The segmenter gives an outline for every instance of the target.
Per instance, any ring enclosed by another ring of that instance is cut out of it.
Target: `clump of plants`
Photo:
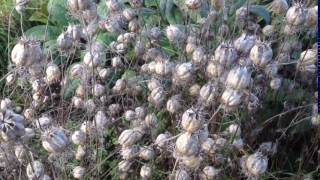
[[[173,179],[177,180],[200,179],[204,180],[240,178],[251,179],[294,178],[319,178],[319,124],[315,78],[317,53],[315,38],[317,31],[317,6],[315,2],[278,0],[269,1],[197,0],[99,0],[52,0],[47,3],[48,20],[44,23],[23,31],[11,50],[7,74],[2,78],[5,83],[0,109],[0,157],[1,177],[7,179],[136,179]],[[23,17],[30,5],[28,0],[15,0],[15,11]]]

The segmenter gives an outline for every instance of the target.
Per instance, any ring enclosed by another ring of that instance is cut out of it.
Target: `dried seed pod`
[[[189,173],[187,173],[189,172],[183,169],[180,169],[175,172],[175,176],[174,179],[177,180],[191,180],[191,177]]]
[[[200,129],[203,124],[205,120],[203,114],[199,111],[195,109],[191,108],[190,108],[183,113],[182,118],[181,124],[182,128],[190,133],[192,133]]]
[[[122,109],[120,105],[118,104],[112,104],[110,105],[109,105],[108,109],[111,116],[113,117],[119,114],[120,114],[120,113]]]
[[[72,11],[74,12],[86,10],[89,6],[90,5],[90,1],[88,0],[68,0],[68,5],[71,10]]]
[[[244,26],[246,21],[247,21],[247,17],[249,13],[248,9],[244,6],[240,7],[240,8],[236,10],[236,18],[235,22],[236,22],[238,26],[242,27]]]
[[[4,98],[6,99],[1,100],[0,107],[1,110],[8,110],[12,109],[12,101],[8,98]]]
[[[155,157],[155,153],[152,147],[142,147],[141,149],[140,147],[139,157],[145,160],[151,160]]]
[[[99,97],[105,94],[105,87],[101,84],[96,84],[93,86],[92,93],[94,96]]]
[[[282,81],[282,79],[280,78],[273,78],[270,82],[270,86],[273,90],[277,90],[281,87]]]
[[[43,175],[44,177],[44,169],[43,164],[39,161],[33,161],[33,162],[28,164],[26,170],[27,175],[30,180],[33,180],[41,178]]]
[[[274,26],[272,25],[266,25],[262,30],[263,34],[268,37],[271,37],[274,33]]]
[[[318,15],[318,6],[314,6],[314,7],[308,9],[307,14],[306,25],[309,27],[313,27],[317,25]]]
[[[215,168],[212,166],[206,166],[206,168],[205,166],[200,174],[200,176],[201,180],[212,180],[218,177],[219,177],[220,173],[220,170]]]
[[[278,64],[274,63],[270,64],[268,64],[265,68],[264,70],[268,77],[273,78],[277,76],[279,67]]]
[[[167,101],[166,108],[169,112],[173,114],[178,112],[182,107],[181,102],[181,95],[175,95],[173,96]]]
[[[83,39],[82,29],[80,25],[69,25],[66,32],[67,32],[74,41],[80,41],[81,39],[82,37]]]
[[[145,118],[146,114],[146,109],[145,108],[141,106],[142,107],[139,107],[135,108],[135,112],[136,116],[138,119],[142,119]]]
[[[186,48],[185,49],[187,54],[191,54],[197,49],[197,45],[193,43],[187,43]]]
[[[71,49],[73,45],[73,40],[71,35],[67,32],[64,32],[60,34],[57,39],[57,43],[59,48],[63,51],[67,51]]]
[[[9,86],[14,84],[16,79],[15,75],[11,73],[6,77],[6,85],[8,85]]]
[[[259,176],[264,173],[267,169],[268,165],[268,158],[260,153],[261,152],[256,152],[248,157],[245,162],[246,166],[247,170],[248,168],[249,173],[253,175],[254,176]]]
[[[82,73],[85,73],[83,64],[76,64],[72,65],[72,66],[70,70],[70,77],[73,79],[80,77],[84,74]]]
[[[110,120],[103,111],[97,111],[97,112],[94,117],[95,124],[97,128],[97,129],[102,130],[104,130],[110,122]]]
[[[93,67],[97,67],[97,66],[101,65],[102,62],[105,57],[102,53],[92,52],[86,52],[86,54],[85,54],[83,59],[83,63],[91,68]]]
[[[250,82],[251,75],[248,71],[246,67],[236,67],[229,71],[226,82],[226,84],[227,87],[230,87],[237,90],[241,90],[247,88]]]
[[[266,155],[274,155],[277,151],[277,143],[269,142],[265,142],[261,144],[260,145],[258,149],[259,152],[261,152]]]
[[[119,144],[120,144],[124,147],[132,146],[134,144],[141,139],[142,135],[140,132],[132,129],[126,129],[128,130],[124,130],[120,135],[118,139]]]
[[[236,90],[230,89],[226,89],[223,93],[221,97],[221,103],[225,105],[227,107],[232,108],[238,106],[241,102],[242,100],[241,99],[243,94],[240,92]]]
[[[107,0],[106,3],[106,5],[109,11],[113,12],[120,11],[122,9],[123,5],[119,0]]]
[[[170,62],[166,60],[162,61],[158,61],[155,65],[155,72],[157,75],[164,76],[168,75],[172,72],[173,66],[174,65]]]
[[[144,120],[146,126],[149,128],[156,128],[157,124],[157,118],[155,114],[153,113],[149,113],[151,114],[146,115],[145,120],[145,122]]]
[[[153,78],[149,80],[147,85],[149,90],[152,91],[157,88],[161,88],[162,86],[159,80],[158,80],[154,78]]]
[[[79,145],[76,152],[75,157],[76,160],[82,160],[83,158],[86,154],[86,148],[83,146]]]
[[[127,160],[123,160],[118,163],[118,168],[120,172],[128,172],[130,170],[132,163],[132,162]]]
[[[286,14],[286,21],[289,25],[296,26],[302,25],[306,22],[307,16],[307,12],[305,8],[304,8],[302,4],[296,3],[294,5],[289,8]]]
[[[122,147],[121,152],[120,154],[123,159],[128,160],[132,159],[138,156],[139,154],[140,149],[139,146],[135,145],[127,147]]]
[[[140,27],[140,25],[138,19],[134,18],[136,19],[133,19],[129,22],[128,27],[129,31],[131,32],[135,32],[139,31]]]
[[[129,0],[130,5],[134,8],[141,8],[143,6],[144,0]]]
[[[193,169],[198,169],[200,165],[203,160],[204,159],[200,156],[183,156],[182,158],[182,162],[180,162],[188,168]]]
[[[201,145],[201,149],[208,154],[214,154],[216,149],[214,146],[215,146],[215,141],[213,139],[209,138],[207,138]]]
[[[90,2],[92,3],[90,3],[88,8],[82,12],[81,11],[81,16],[87,24],[91,23],[92,22],[97,21],[98,14],[97,13],[97,7],[96,3]],[[85,38],[84,34],[82,34],[82,37]],[[97,24],[96,26],[98,26]]]
[[[257,42],[253,47],[250,52],[250,58],[255,65],[260,67],[264,67],[272,60],[273,52],[269,44],[262,42]]]
[[[213,104],[214,102],[215,97],[216,99],[217,93],[217,89],[215,85],[209,82],[209,83],[206,84],[201,87],[199,94],[199,100],[204,103],[205,106],[209,106]]]
[[[246,54],[248,54],[253,46],[254,46],[256,39],[257,38],[253,35],[250,35],[246,33],[242,33],[241,36],[234,41],[234,47],[240,52]]]
[[[226,43],[223,43],[219,45],[215,51],[215,53],[214,57],[215,61],[226,67],[228,67],[236,61],[237,57],[237,53],[235,48],[230,44]]]
[[[30,140],[31,139],[35,136],[35,131],[31,128],[25,128],[25,133],[22,137],[23,140],[26,141]]]
[[[179,44],[180,43],[184,41],[186,37],[185,33],[177,26],[175,25],[171,25],[166,28],[166,35],[170,42]]]
[[[175,69],[174,72],[173,79],[174,77],[174,83],[178,84],[182,84],[187,82],[191,80],[194,72],[194,68],[192,64],[193,63],[181,63],[183,64],[178,64]]]
[[[106,80],[109,76],[111,73],[111,69],[107,68],[104,68],[100,69],[98,73],[100,78],[103,80]]]
[[[152,175],[152,168],[148,165],[144,165],[141,167],[140,174],[141,178],[144,180],[150,179]]]
[[[126,88],[127,87],[127,83],[125,79],[118,79],[115,84],[113,88],[112,89],[113,92],[119,93],[123,93],[123,92]]]
[[[42,136],[42,146],[50,153],[56,153],[61,152],[64,150],[68,143],[68,139],[64,133],[62,129],[54,127],[52,127],[52,128],[45,131]]]
[[[213,62],[209,62],[206,68],[206,73],[209,78],[217,78],[221,76],[225,71],[224,67],[221,65],[217,63]]]
[[[198,96],[199,94],[199,92],[201,88],[201,86],[197,84],[193,84],[189,89],[189,94],[192,96]]]
[[[130,21],[136,17],[137,15],[137,13],[135,9],[129,8],[125,8],[127,9],[124,9],[122,13],[125,18],[129,21]]]
[[[73,170],[73,177],[76,179],[80,179],[84,177],[82,176],[84,176],[86,171],[84,167],[78,166],[76,166]]]
[[[299,29],[295,26],[293,26],[288,24],[287,23],[284,27],[283,31],[285,35],[293,35],[298,32]]]
[[[77,97],[73,97],[72,99],[72,103],[74,107],[80,109],[84,108],[85,104],[83,100],[81,99],[83,98]]]
[[[206,63],[206,57],[204,48],[200,47],[196,48],[193,52],[192,57],[192,62],[197,65],[201,65]]]
[[[189,156],[197,154],[199,150],[199,146],[200,148],[198,141],[194,135],[193,137],[191,133],[186,132],[181,135],[180,135],[176,141],[176,149],[178,153],[184,156]]]
[[[12,111],[10,110],[1,110],[0,115],[0,137],[5,141],[12,141],[16,140],[25,134],[25,129],[23,123],[23,116],[19,117],[21,116],[16,114]]]
[[[300,66],[303,66],[314,65],[316,61],[317,57],[317,50],[311,49],[306,49],[308,50],[304,51],[300,54],[300,57],[297,64],[298,68]]]
[[[61,72],[59,68],[56,64],[51,64],[47,66],[46,71],[46,80],[48,84],[52,84],[57,82],[59,81],[61,76]]]
[[[288,2],[287,4],[287,0],[273,0],[273,2],[271,4],[271,11],[276,14],[278,15],[285,14],[287,11],[289,7]]]
[[[230,124],[226,130],[226,133],[231,136],[238,137],[242,136],[241,135],[241,129],[239,125],[237,124],[231,124],[231,126]]]
[[[71,138],[72,142],[77,145],[84,145],[86,142],[86,134],[84,132],[80,131],[76,131],[72,134]]]
[[[159,88],[156,88],[152,90],[150,95],[148,97],[148,101],[152,103],[154,105],[158,107],[160,107],[163,103],[165,99],[165,93],[163,88],[161,87],[157,87]]]
[[[145,43],[142,41],[138,40],[135,45],[134,50],[135,53],[137,57],[141,57],[145,52]],[[141,68],[142,70],[142,67]]]
[[[185,3],[185,4],[189,9],[194,10],[199,9],[200,8],[202,4],[202,0],[186,0]]]
[[[162,133],[164,134],[159,134],[156,139],[155,142],[155,143],[159,149],[165,149],[167,146],[169,142],[168,139],[172,136],[168,133]]]
[[[34,64],[38,63],[42,60],[43,56],[43,52],[38,42],[25,39],[21,39],[13,48],[11,52],[11,59],[14,64],[19,67],[24,66],[29,67]]]

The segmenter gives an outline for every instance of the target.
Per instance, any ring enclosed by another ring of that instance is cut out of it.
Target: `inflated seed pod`
[[[135,119],[136,119],[136,115],[135,111],[131,110],[127,110],[125,113],[125,115],[124,115],[127,120],[131,121]]]
[[[109,76],[111,73],[111,69],[107,68],[103,68],[98,71],[99,76],[102,80],[106,80]]]
[[[213,180],[217,178],[217,176],[218,178],[221,170],[217,169],[212,166],[206,166],[206,168],[205,166],[200,174],[200,176],[201,180]]]
[[[154,78],[153,78],[149,80],[147,85],[149,90],[151,91],[157,88],[161,88],[162,86],[159,80],[158,80]]]
[[[267,76],[271,78],[273,78],[277,76],[278,76],[278,72],[279,68],[278,64],[274,63],[270,63],[272,64],[268,64],[265,68],[264,70]]]
[[[68,139],[64,133],[62,129],[54,127],[51,127],[53,128],[47,130],[43,133],[41,137],[42,139],[42,145],[48,152],[52,153],[56,153],[61,152],[64,150],[68,143]]]
[[[128,160],[132,159],[138,156],[139,155],[140,147],[136,145],[132,145],[134,146],[122,147],[120,154],[123,159]]]
[[[72,134],[71,138],[72,142],[77,145],[84,145],[86,142],[86,134],[84,132],[80,131],[76,131]]]
[[[191,177],[189,173],[187,173],[189,172],[183,169],[178,169],[175,173],[174,179],[177,180],[191,180]]]
[[[151,160],[155,157],[155,153],[152,147],[150,147],[144,146],[146,147],[142,147],[140,148],[139,157],[143,159],[144,160]]]
[[[118,104],[111,104],[110,106],[109,104],[108,110],[111,116],[113,117],[117,115],[121,112],[122,109],[120,105]]]
[[[297,26],[294,26],[287,24],[286,23],[283,29],[284,34],[287,35],[293,35],[299,31],[297,30],[299,30]]]
[[[273,52],[269,44],[267,43],[261,42],[257,42],[253,47],[250,52],[250,58],[255,65],[260,67],[264,67],[272,60]]]
[[[189,9],[194,10],[199,9],[200,8],[202,4],[202,0],[186,0],[185,3],[185,4]]]
[[[298,62],[297,66],[301,66],[314,65],[316,61],[317,57],[317,50],[313,49],[308,49],[305,51],[301,52]]]
[[[137,16],[137,13],[135,9],[129,8],[127,8],[123,10],[122,13],[125,18],[129,21],[133,19]]]
[[[201,87],[199,94],[199,100],[204,103],[205,106],[209,106],[213,104],[211,103],[214,103],[214,99],[216,98],[217,94],[217,89],[215,85],[209,82],[210,83],[207,83]]]
[[[94,52],[89,52],[89,51],[85,53],[83,60],[84,65],[86,65],[90,67],[90,68],[100,66],[102,62],[105,57],[102,53]]]
[[[246,67],[234,67],[233,70],[232,68],[228,74],[226,82],[226,86],[234,89],[241,90],[247,88],[250,82],[251,75],[248,71]]]
[[[43,175],[44,177],[44,169],[43,164],[39,161],[33,161],[33,162],[28,164],[26,170],[27,175],[30,180],[35,180],[41,178]]]
[[[273,2],[271,4],[271,11],[274,13],[278,15],[283,14],[285,14],[287,11],[289,7],[288,2],[287,4],[287,0],[273,0]]]
[[[97,18],[92,21],[88,22],[88,25],[84,27],[83,26],[82,33],[85,39],[92,39],[94,35],[95,36],[97,34],[99,26],[98,18]],[[86,19],[90,18],[88,17],[86,17]],[[86,16],[88,16],[87,14]],[[87,21],[89,20],[85,20]]]
[[[193,84],[189,89],[189,94],[192,96],[198,96],[199,94],[199,90],[200,92],[201,86],[198,84]]]
[[[122,1],[116,0],[107,0],[106,3],[106,5],[109,11],[113,12],[120,11],[122,9],[123,5],[121,2]]]
[[[267,169],[268,165],[268,158],[261,153],[259,152],[257,152],[249,156],[248,157],[245,162],[246,168],[248,169],[249,173],[253,175],[254,176],[259,176],[264,173]]]
[[[256,40],[256,37],[253,35],[251,35],[247,33],[242,33],[241,36],[234,41],[234,47],[240,52],[245,54],[249,53],[251,49],[254,45]]]
[[[156,115],[153,113],[148,114],[146,115],[144,120],[145,124],[148,128],[155,128],[157,125],[157,120],[158,122]]]
[[[192,76],[194,72],[194,68],[192,64],[193,63],[181,63],[183,64],[178,64],[176,67],[174,71],[174,75],[173,78],[177,81],[174,83],[179,84],[190,81],[192,78]]]
[[[140,175],[142,179],[142,180],[146,180],[151,178],[152,174],[152,168],[148,165],[143,165],[140,170]]]
[[[226,130],[226,133],[231,136],[240,137],[241,135],[241,129],[239,125],[237,124],[231,124],[231,126],[230,124]]]
[[[225,105],[226,107],[230,107],[230,108],[238,106],[241,102],[241,99],[243,94],[240,92],[239,91],[228,88],[229,89],[226,89],[223,93],[221,97],[221,103]]]
[[[197,154],[200,148],[200,146],[197,138],[191,134],[187,132],[185,132],[178,137],[176,141],[176,149],[178,153],[184,156],[188,156]]]
[[[82,176],[84,176],[86,171],[84,167],[78,166],[76,166],[73,170],[73,177],[76,179],[80,179],[84,177]]]
[[[318,6],[313,6],[315,7],[308,8],[307,15],[306,25],[309,27],[313,27],[313,26],[317,25],[318,15]]]
[[[202,126],[205,120],[204,116],[203,115],[200,111],[196,110],[197,109],[190,108],[183,113],[182,118],[181,124],[182,128],[190,133],[192,133],[200,129]]]
[[[165,93],[163,88],[161,87],[157,87],[159,88],[156,88],[152,90],[150,95],[148,97],[148,101],[152,103],[154,105],[158,107],[159,107],[164,103],[165,99]]]
[[[0,105],[0,109],[3,110],[8,110],[12,109],[12,102],[9,98],[5,98],[1,100]]]
[[[215,142],[212,138],[208,138],[203,142],[201,144],[201,150],[208,154],[214,154],[216,149],[215,146]]]
[[[135,32],[139,31],[140,27],[140,26],[139,22],[137,18],[135,18],[131,20],[128,25],[128,28],[130,32]]]
[[[305,8],[302,4],[298,3],[295,3],[294,5],[289,8],[286,14],[286,21],[289,25],[296,26],[302,25],[306,22],[307,16],[307,12]]]
[[[191,54],[197,49],[197,45],[193,43],[187,43],[186,48],[185,49],[187,54]]]
[[[124,130],[120,135],[118,139],[119,144],[123,146],[124,147],[132,146],[134,144],[141,139],[142,136],[141,133],[135,130],[131,129],[126,129],[128,130]]]
[[[100,84],[95,84],[92,89],[92,93],[94,96],[99,97],[105,94],[105,89],[104,85]]]
[[[168,139],[172,136],[168,133],[162,133],[164,134],[159,134],[156,139],[155,142],[155,143],[159,149],[165,149],[167,146],[169,142]]]
[[[236,20],[235,20],[238,26],[242,27],[244,26],[246,21],[247,21],[247,16],[249,13],[247,8],[245,7],[247,6],[244,6],[240,7],[240,8],[236,10]]]
[[[86,10],[89,6],[90,4],[90,0],[68,0],[68,5],[71,10],[72,11],[74,12]]]
[[[181,95],[175,95],[170,98],[169,99],[167,102],[166,107],[167,111],[168,111],[173,114],[179,112],[177,111],[181,110],[182,107],[181,102]]]
[[[82,64],[75,64],[71,66],[70,73],[70,77],[73,79],[77,78],[82,76],[85,71],[84,69],[84,65]]]
[[[75,154],[75,159],[78,160],[82,160],[86,154],[86,150],[85,146],[83,146],[79,145]]]
[[[171,73],[173,68],[174,68],[173,64],[167,60],[163,60],[165,61],[160,61],[156,62],[155,67],[155,73],[160,76],[165,76]]]
[[[25,129],[23,123],[24,119],[22,118],[24,117],[17,114],[10,110],[1,110],[0,115],[0,137],[5,141],[9,141],[16,140],[25,134]]]
[[[206,60],[206,56],[205,51],[203,47],[199,47],[197,48],[193,51],[192,58],[192,62],[197,65],[200,65],[205,64],[207,59]]]
[[[10,85],[9,86],[14,84],[16,80],[16,78],[15,74],[11,73],[6,77],[6,85]]]
[[[201,163],[203,160],[204,159],[200,156],[196,155],[194,156],[183,156],[182,159],[181,164],[185,165],[187,168],[192,169],[198,169],[200,167]]]
[[[43,56],[43,52],[40,46],[40,43],[39,43],[35,41],[24,39],[22,39],[18,41],[18,42],[13,48],[11,52],[11,59],[14,64],[19,67],[24,66],[29,67],[34,64],[38,63],[42,60]]]
[[[73,45],[73,40],[71,35],[68,32],[64,32],[60,34],[57,39],[57,44],[59,48],[63,51],[67,51],[71,49]]]
[[[130,5],[134,8],[141,8],[143,6],[144,0],[129,0]]]
[[[224,67],[221,65],[217,63],[213,62],[209,62],[206,68],[206,71],[207,77],[212,78],[217,78],[221,76],[225,71]]]
[[[230,44],[226,43],[223,43],[219,45],[215,51],[215,53],[214,57],[215,61],[226,67],[228,67],[236,61],[237,57],[237,53],[235,48]]]
[[[35,131],[31,128],[25,128],[25,133],[22,137],[23,140],[26,141],[30,140],[31,139],[35,136]]]
[[[118,168],[120,172],[128,172],[130,170],[132,163],[131,161],[127,160],[123,160],[118,163]]]
[[[69,25],[66,32],[70,35],[74,42],[75,41],[80,41],[81,38],[83,38],[82,29],[80,25]]]
[[[48,84],[50,84],[55,83],[59,81],[61,76],[61,72],[59,68],[56,64],[49,64],[46,69],[46,80]]]
[[[273,35],[274,31],[274,26],[272,25],[266,25],[262,30],[263,34],[268,37],[271,37]]]
[[[277,77],[275,78],[274,78],[270,81],[270,85],[271,89],[276,90],[277,90],[281,87],[282,81],[282,79]]]
[[[81,11],[81,16],[87,24],[88,24],[97,20],[98,15],[97,12],[97,7],[96,3],[90,2],[92,3],[90,3],[88,8],[82,12]],[[83,38],[85,38],[84,34],[82,34]]]
[[[80,109],[84,108],[85,104],[85,103],[82,98],[78,97],[73,97],[72,99],[72,103],[74,107]]]
[[[136,116],[138,119],[142,119],[145,118],[146,114],[147,113],[145,108],[141,106],[136,108],[135,107],[135,112]]]
[[[113,92],[119,93],[123,93],[127,86],[127,83],[125,79],[118,79],[115,84],[113,88],[112,89]]]
[[[186,37],[185,33],[177,26],[175,25],[171,25],[166,28],[166,35],[170,42],[174,43],[178,43],[178,44],[184,41]]]

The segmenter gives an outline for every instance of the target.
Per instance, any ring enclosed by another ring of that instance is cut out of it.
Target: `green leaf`
[[[67,83],[65,90],[64,88],[64,93],[63,95],[64,99],[69,99],[74,96],[75,91],[79,85],[80,84],[80,80],[78,79],[74,80],[69,80],[68,85]]]
[[[146,0],[144,1],[145,7],[151,8],[149,7],[157,7],[158,6],[157,1],[158,0]]]
[[[254,14],[263,18],[267,25],[268,24],[270,23],[270,15],[268,11],[267,11],[265,7],[258,5],[251,5],[249,9],[250,11],[250,13]]]
[[[99,31],[97,35],[96,40],[97,41],[107,46],[108,45],[113,41],[115,41],[117,37],[115,34],[104,31]]]
[[[167,0],[160,0],[159,9],[160,7],[160,14],[164,17],[166,13],[166,8]]]
[[[47,23],[47,19],[48,19],[47,15],[39,11],[37,11],[33,13],[29,19],[29,21],[37,22],[41,22],[41,23],[45,24]]]
[[[139,15],[142,16],[146,16],[151,15],[157,13],[155,11],[149,8],[140,8],[138,12]]]
[[[97,6],[97,14],[102,17],[106,17],[107,15],[107,13],[108,9],[107,11],[106,1],[100,1],[98,5]]]
[[[233,0],[233,2],[230,10],[230,14],[234,14],[237,9],[238,9],[245,4],[246,0]]]
[[[123,73],[122,77],[123,79],[127,79],[128,80],[136,78],[136,72],[133,70],[127,70]]]
[[[57,38],[61,32],[63,30],[53,26],[39,25],[37,25],[39,26],[35,26],[29,29],[25,32],[25,35],[30,38],[41,41],[49,40],[53,40]]]
[[[50,20],[55,23],[57,23],[58,26],[64,26],[68,25],[68,19],[66,15],[68,14],[67,5],[65,0],[50,0],[48,3],[48,4],[47,8],[50,15]]]

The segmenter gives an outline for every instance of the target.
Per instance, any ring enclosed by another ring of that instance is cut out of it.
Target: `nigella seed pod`
[[[6,77],[6,85],[8,85],[9,86],[14,84],[16,79],[15,75],[11,73]]]
[[[239,125],[237,124],[231,124],[231,126],[230,124],[226,130],[226,133],[231,136],[240,137],[241,135],[241,129]]]
[[[170,42],[179,44],[179,43],[183,42],[186,37],[185,33],[177,26],[175,25],[171,25],[166,28],[166,35]]]
[[[218,177],[220,173],[220,170],[215,168],[212,166],[206,166],[206,168],[205,166],[200,174],[200,176],[201,180],[212,180]]]
[[[67,32],[74,41],[80,41],[81,38],[83,38],[82,29],[80,25],[69,25],[66,32]]]
[[[266,25],[262,30],[263,34],[267,37],[271,37],[273,35],[274,31],[274,26],[272,25]]]
[[[174,65],[170,62],[166,60],[162,61],[158,61],[155,66],[155,73],[160,76],[164,76],[168,75],[172,72],[173,66]]]
[[[48,84],[52,84],[57,82],[59,81],[61,76],[61,72],[59,68],[56,64],[51,64],[47,66],[46,71],[46,80]]]
[[[234,41],[234,47],[240,52],[246,54],[248,54],[253,46],[254,46],[256,39],[257,38],[253,35],[250,35],[246,33],[242,33],[241,36]]]
[[[72,66],[70,70],[70,76],[73,80],[74,79],[82,76],[85,71],[84,72],[84,68],[83,64],[76,64],[72,65]]]
[[[251,75],[248,71],[246,67],[236,67],[229,71],[226,82],[226,84],[227,87],[230,87],[234,89],[241,90],[247,88],[250,82]]]
[[[142,180],[146,180],[151,178],[152,174],[152,168],[148,165],[143,165],[141,168],[140,173],[140,177],[141,175]]]
[[[76,160],[82,160],[86,154],[86,150],[85,146],[83,146],[79,145],[76,152],[75,157]]]
[[[200,47],[199,47],[195,49],[192,55],[192,62],[197,65],[201,65],[206,63],[205,60],[206,62],[206,57],[204,48]]]
[[[309,27],[313,27],[317,25],[318,15],[318,6],[314,6],[314,7],[309,8],[307,12],[307,16],[306,25]]]
[[[80,109],[84,108],[85,104],[83,100],[81,99],[83,98],[77,97],[73,97],[72,99],[72,103],[75,108]]]
[[[52,127],[51,129],[45,131],[42,136],[42,146],[50,153],[56,153],[61,152],[64,150],[68,143],[68,139],[61,128]]]
[[[235,20],[240,27],[244,26],[246,21],[247,21],[247,15],[249,14],[248,9],[244,6],[236,10],[236,20]]]
[[[155,114],[153,113],[146,115],[145,120],[144,118],[145,125],[149,128],[156,128],[157,124],[157,118]]]
[[[152,103],[154,105],[158,107],[160,107],[163,103],[165,99],[165,93],[163,88],[161,87],[157,87],[159,88],[156,88],[152,90],[150,95],[148,97],[148,101]]]
[[[215,85],[209,82],[209,83],[206,84],[201,87],[199,94],[199,100],[204,103],[205,106],[209,106],[213,104],[214,102],[215,97],[216,99],[217,93],[217,89]]]
[[[127,160],[123,160],[118,163],[118,168],[120,172],[128,172],[130,170],[132,163],[131,161]]]
[[[141,8],[143,6],[144,0],[129,0],[130,5],[134,8]]]
[[[182,107],[181,102],[181,95],[175,95],[173,96],[167,101],[166,108],[169,112],[173,114],[176,113],[181,110]]]
[[[60,34],[57,39],[57,43],[59,48],[63,51],[67,51],[71,49],[73,45],[73,40],[71,36],[68,32],[64,32]]]
[[[90,1],[88,0],[68,0],[68,5],[71,10],[72,11],[74,12],[86,10],[89,6],[90,5]]]
[[[269,77],[273,78],[277,76],[279,67],[276,63],[271,63],[273,64],[268,64],[265,68],[264,70],[268,77]]]
[[[121,10],[121,9],[123,5],[119,0],[107,0],[106,2],[106,6],[107,6],[109,11],[114,12]]]
[[[126,129],[128,130],[124,130],[120,135],[118,139],[119,144],[123,146],[124,147],[132,146],[134,144],[142,137],[141,133],[132,129]]]
[[[187,173],[189,172],[183,169],[180,169],[175,172],[175,176],[174,179],[177,180],[191,180],[191,177],[189,173]]]
[[[123,92],[127,87],[127,83],[125,79],[118,79],[115,84],[113,88],[112,89],[113,92],[118,93],[123,93]]]
[[[27,155],[28,151],[22,146],[24,145],[18,145],[14,147],[14,151],[15,155],[20,163],[26,162],[27,158]],[[30,154],[31,156],[31,153]]]
[[[4,98],[6,99],[1,100],[0,105],[0,109],[3,110],[11,110],[12,108],[12,101],[8,98]]]
[[[206,68],[206,73],[209,78],[217,78],[221,76],[223,76],[221,75],[225,72],[225,68],[221,65],[217,63],[213,62],[209,62]]]
[[[139,157],[143,159],[143,160],[147,160],[147,161],[151,160],[155,157],[155,153],[152,147],[143,147],[140,149],[139,156]]]
[[[135,53],[137,57],[141,57],[145,52],[145,43],[142,41],[138,40],[135,45],[134,50]],[[142,67],[141,68],[142,70]]]
[[[94,121],[95,125],[96,126],[98,130],[102,130],[103,131],[107,126],[110,122],[111,121],[106,115],[103,111],[97,111],[97,112],[94,117]]]
[[[25,66],[28,67],[36,63],[38,63],[42,60],[43,56],[43,52],[38,42],[25,39],[21,39],[13,48],[11,52],[11,59],[14,64],[19,67]]]
[[[117,57],[112,58],[112,66],[118,68],[120,68],[124,66],[124,65],[120,57],[117,56]]]
[[[139,155],[140,148],[138,147],[140,146],[134,145],[132,146],[126,147],[122,147],[121,152],[120,154],[122,158],[126,160],[130,160],[133,159]]]
[[[135,111],[131,110],[128,110],[126,111],[124,117],[125,115],[125,119],[127,119],[129,121],[134,121],[132,120],[136,119],[137,116],[136,115]]]
[[[269,44],[261,42],[257,42],[253,47],[250,52],[250,58],[255,65],[260,67],[264,67],[272,60],[273,52]]]
[[[273,2],[271,4],[271,11],[276,14],[278,15],[285,14],[287,11],[289,7],[288,2],[287,4],[287,0],[273,0]]]
[[[230,44],[226,43],[223,43],[219,45],[215,51],[215,56],[214,54],[215,61],[226,67],[228,67],[236,61],[237,57],[237,53],[235,48]]]
[[[154,78],[150,79],[152,80],[149,80],[147,85],[149,90],[151,91],[157,88],[161,88],[162,86],[159,80],[158,80]]]
[[[77,145],[84,145],[86,142],[86,134],[84,132],[80,131],[76,131],[72,134],[71,138],[72,142]]]
[[[290,25],[294,26],[298,26],[304,24],[306,22],[307,14],[306,10],[303,6],[303,5],[299,3],[295,3],[294,5],[289,8],[286,14],[286,22]]]
[[[201,150],[202,150],[206,153],[210,155],[216,153],[215,142],[213,139],[209,138],[207,138],[201,145]]]
[[[249,173],[253,175],[254,176],[259,176],[264,173],[267,169],[268,165],[268,158],[260,153],[258,152],[256,152],[248,157],[245,162],[246,168],[248,169]]]
[[[182,116],[182,120],[181,124],[183,129],[191,133],[192,133],[200,129],[203,124],[205,120],[203,114],[199,111],[192,108],[190,108],[184,112]]]
[[[28,164],[26,170],[27,175],[30,180],[35,180],[41,178],[43,175],[44,177],[44,169],[43,164],[39,161],[33,161],[33,162]]]
[[[232,108],[238,106],[241,102],[242,100],[241,99],[243,94],[242,93],[232,89],[226,89],[223,93],[221,97],[221,103],[225,105],[227,107]]]
[[[96,84],[93,86],[92,93],[95,97],[99,97],[105,94],[105,87],[101,84]]]
[[[111,116],[113,117],[119,114],[120,114],[121,110],[122,110],[121,106],[118,104],[111,104],[110,106],[109,104],[108,110]]]
[[[35,136],[35,131],[31,128],[25,128],[25,133],[22,137],[23,140],[26,141],[30,140],[31,139]]]
[[[192,43],[187,43],[186,48],[185,49],[187,54],[192,54],[195,50],[197,48],[196,44]]]
[[[176,80],[175,83],[178,84],[182,84],[191,80],[194,72],[194,68],[192,64],[193,63],[182,63],[177,65],[174,71],[174,76],[172,77]]]
[[[125,18],[129,21],[130,21],[136,17],[137,15],[136,11],[134,11],[136,10],[131,8],[128,8],[124,9],[122,13]]]
[[[81,11],[81,15],[85,22],[88,24],[97,20],[97,7],[96,3],[91,2],[89,5],[88,9],[87,9],[82,12]],[[85,38],[84,34],[82,32],[84,31],[82,31],[81,34],[83,38]]]
[[[193,84],[189,89],[189,94],[192,96],[198,96],[199,94],[199,92],[201,88],[201,86],[197,84]]]
[[[185,4],[189,9],[194,10],[195,10],[201,7],[202,3],[202,0],[186,0],[185,3]]]
[[[84,176],[86,171],[84,167],[78,166],[76,166],[73,170],[73,177],[76,179],[80,179]]]
[[[187,168],[191,169],[195,169],[199,168],[199,165],[200,167],[202,160],[203,162],[203,158],[200,156],[194,155],[196,156],[183,156],[182,161],[181,163],[187,167]]]
[[[129,31],[131,32],[135,32],[139,31],[140,27],[140,25],[138,19],[134,18],[136,19],[133,19],[129,22],[128,27]]]
[[[30,119],[33,118],[34,114],[34,110],[31,108],[29,108],[25,110],[23,114],[26,119]]]
[[[162,133],[164,134],[159,134],[156,139],[155,142],[155,143],[160,150],[163,149],[165,149],[167,146],[169,142],[169,140],[168,139],[172,136],[168,133]]]
[[[104,68],[100,69],[98,73],[100,78],[103,80],[106,80],[109,76],[111,73],[111,69],[107,68]]]
[[[90,99],[86,101],[84,105],[84,109],[85,108],[87,112],[91,113],[94,112],[95,108],[96,110],[96,106],[95,103],[93,99]]]
[[[147,113],[145,108],[143,107],[137,107],[136,109],[135,107],[135,112],[136,116],[138,119],[142,119],[145,118],[146,114]]]
[[[305,51],[303,51],[300,55],[297,65],[299,68],[299,66],[303,66],[314,65],[316,61],[317,57],[317,50],[313,49],[308,49]]]
[[[274,78],[270,81],[270,85],[271,89],[276,90],[277,90],[281,87],[282,81],[282,79],[280,78]]]
[[[10,110],[2,110],[0,113],[0,137],[5,141],[13,141],[18,139],[25,134],[25,129],[23,123],[23,116],[19,117],[21,116],[16,114],[12,111]]]
[[[196,138],[191,134],[187,132],[186,132],[181,135],[180,135],[176,141],[176,149],[178,153],[184,156],[188,156],[197,154],[198,150],[199,152],[199,147],[200,147],[198,142]]]

